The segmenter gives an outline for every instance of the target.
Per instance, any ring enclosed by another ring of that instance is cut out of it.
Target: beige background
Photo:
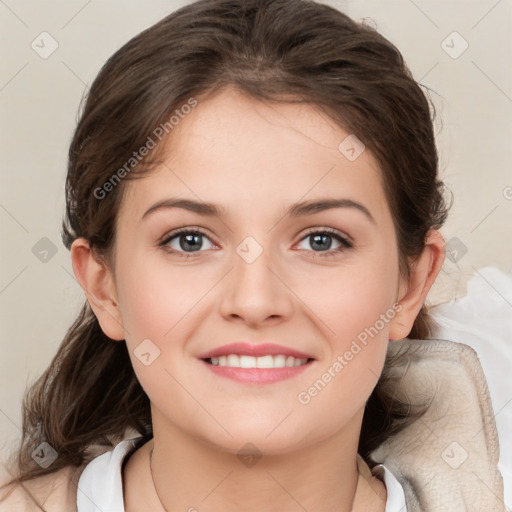
[[[0,281],[1,338],[0,379],[0,447],[9,445],[18,435],[21,422],[20,400],[25,387],[45,369],[85,298],[74,278],[69,256],[60,239],[60,226],[64,208],[64,186],[67,152],[82,95],[108,57],[133,36],[186,2],[158,1],[31,1],[1,0],[0,5],[0,28],[2,63],[0,71],[1,163],[0,215],[2,243]],[[447,262],[429,299],[436,304],[464,294],[467,279],[482,267],[492,265],[512,274],[512,174],[511,170],[512,114],[512,2],[508,0],[431,0],[367,1],[327,2],[357,19],[365,18],[400,48],[416,79],[430,89],[441,120],[438,130],[442,175],[456,198],[444,234],[451,248],[459,249]],[[58,49],[44,60],[30,46],[44,30],[58,42]],[[54,244],[57,252],[42,263],[31,250],[45,236]],[[461,51],[467,42],[468,48],[457,58],[450,57]]]

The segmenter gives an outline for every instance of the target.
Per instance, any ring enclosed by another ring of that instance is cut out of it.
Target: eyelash
[[[327,251],[319,252],[311,251],[307,250],[306,253],[311,253],[311,257],[315,258],[318,257],[326,258],[330,257],[334,257],[347,250],[353,248],[353,244],[351,240],[337,231],[333,229],[329,228],[320,229],[316,228],[310,228],[303,236],[300,241],[301,241],[312,235],[317,234],[325,234],[329,235],[335,239],[342,244],[338,248]]]
[[[334,257],[348,249],[352,249],[354,245],[348,237],[341,235],[338,231],[328,228],[323,229],[311,228],[303,236],[300,241],[314,234],[328,234],[337,240],[341,245],[337,248],[322,252],[318,252],[306,250],[306,252],[311,253],[313,258],[320,257],[325,258],[330,257]],[[188,259],[200,256],[201,251],[194,253],[186,253],[165,247],[171,240],[182,234],[200,234],[210,239],[209,235],[200,229],[180,228],[168,234],[162,241],[158,243],[158,246],[164,248],[167,252],[175,254],[186,259]]]

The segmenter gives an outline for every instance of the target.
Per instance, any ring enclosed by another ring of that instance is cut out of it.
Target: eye
[[[336,231],[331,229],[324,229],[322,230],[313,230],[309,231],[302,241],[308,241],[309,245],[313,248],[313,256],[316,257],[315,252],[320,252],[325,254],[318,254],[319,256],[324,257],[335,256],[340,253],[349,249],[353,248],[353,244],[347,237]],[[338,242],[339,246],[331,250],[332,243],[332,239],[334,239]]]
[[[158,245],[163,247],[183,257],[192,257],[192,255],[186,253],[199,253],[205,239],[210,242],[211,246],[206,248],[207,249],[214,247],[214,245],[203,231],[197,229],[181,228],[168,234]]]
[[[188,258],[196,256],[194,253],[200,253],[205,239],[211,244],[207,249],[215,247],[206,233],[199,229],[184,228],[180,228],[168,234],[158,245],[165,248],[169,252]],[[308,241],[312,250],[305,249],[314,257],[319,256],[324,257],[335,256],[340,253],[349,249],[353,248],[353,244],[349,238],[334,230],[328,228],[320,230],[312,228],[301,241]],[[335,239],[339,245],[335,248],[331,249],[332,243],[332,239]]]

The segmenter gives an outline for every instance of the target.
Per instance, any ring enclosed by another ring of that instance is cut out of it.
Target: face
[[[389,324],[395,310],[400,283],[396,237],[377,162],[367,149],[354,159],[359,149],[349,140],[339,147],[349,135],[311,105],[265,104],[228,89],[212,98],[202,101],[174,128],[166,164],[139,180],[128,182],[119,214],[115,247],[115,287],[125,338],[136,375],[151,401],[155,432],[177,432],[233,452],[249,441],[266,453],[288,452],[340,436],[349,429],[359,429],[365,403],[381,373],[388,343]],[[217,206],[215,214],[162,204],[178,199]],[[340,200],[336,207],[301,209],[296,204]],[[235,368],[239,364],[251,366],[281,365],[286,368]]]

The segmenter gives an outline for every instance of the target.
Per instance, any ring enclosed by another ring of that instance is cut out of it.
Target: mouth
[[[291,378],[305,371],[314,364],[316,360],[308,354],[289,347],[269,343],[251,344],[244,342],[238,342],[222,346],[197,356],[209,371],[217,376],[248,384],[267,384]]]
[[[314,360],[311,358],[300,358],[292,356],[287,356],[283,354],[272,355],[270,354],[257,357],[248,355],[230,354],[216,357],[211,357],[203,359],[206,363],[214,366],[225,367],[251,369],[274,369],[298,367],[305,365]]]

